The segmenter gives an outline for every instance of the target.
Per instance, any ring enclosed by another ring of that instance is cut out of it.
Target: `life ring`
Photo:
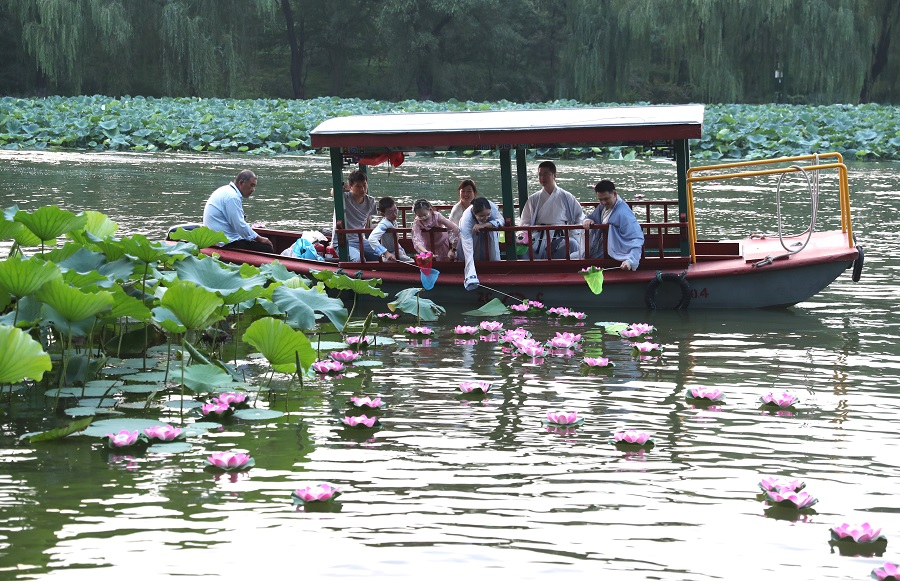
[[[864,260],[865,254],[863,246],[857,245],[858,255],[853,264],[852,282],[859,282],[861,275],[862,269],[864,264]]]
[[[655,277],[648,283],[645,295],[645,303],[647,307],[652,310],[657,310],[656,300],[656,296],[658,288],[663,282],[674,282],[678,284],[681,290],[681,299],[673,309],[680,310],[686,309],[689,305],[691,300],[691,288],[689,283],[686,279],[687,270],[680,274],[670,273],[663,273],[658,271]]]

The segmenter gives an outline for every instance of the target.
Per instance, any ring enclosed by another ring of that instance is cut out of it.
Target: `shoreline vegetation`
[[[451,101],[440,102],[407,100],[399,102],[330,97],[301,100],[269,99],[244,100],[228,99],[80,96],[76,97],[0,98],[0,148],[7,150],[65,150],[153,152],[242,153],[262,155],[320,153],[310,148],[309,131],[330,117],[365,114],[602,106],[567,100],[534,103]],[[900,161],[900,107],[874,104],[821,106],[780,104],[751,105],[731,104],[708,104],[705,111],[703,139],[690,141],[693,160],[755,159],[831,151],[840,152],[847,161]],[[585,158],[629,159],[652,156],[650,148],[623,145],[606,147],[542,149],[532,150],[538,155],[564,159]],[[460,150],[452,155],[481,156],[486,152]]]

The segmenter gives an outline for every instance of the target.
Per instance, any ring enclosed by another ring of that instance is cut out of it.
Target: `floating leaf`
[[[465,315],[488,317],[493,317],[507,314],[511,311],[498,299],[493,297],[493,299],[478,309],[461,313]]]
[[[22,439],[32,443],[61,439],[85,429],[92,423],[94,417],[87,417],[70,423],[63,427],[43,432],[23,435]]]
[[[78,407],[68,408],[64,410],[65,414],[71,417],[92,417],[96,415],[123,415],[123,413],[118,411],[112,407],[80,406]]]
[[[203,364],[199,365],[191,365],[184,368],[183,384],[195,392],[207,392],[215,390],[216,388],[233,382],[232,376],[216,365],[210,364]]]
[[[243,336],[243,341],[253,346],[267,359],[276,371],[291,373],[296,372],[296,361],[299,356],[301,366],[305,372],[316,359],[316,354],[310,343],[309,339],[300,331],[296,331],[282,321],[270,317],[266,317],[256,321],[249,326]]]
[[[155,443],[147,448],[147,453],[164,454],[180,454],[192,451],[193,445],[187,442],[162,442],[160,443]]]
[[[106,434],[112,433],[114,434],[125,430],[130,432],[137,431],[142,433],[144,429],[162,424],[158,419],[140,418],[114,418],[101,420],[94,422],[83,431],[83,435],[92,437],[105,438]]]
[[[418,294],[425,289],[419,288],[408,288],[397,293],[395,301],[387,304],[391,310],[399,309],[402,311],[417,317],[424,321],[435,321],[442,315],[446,313],[445,309],[437,305],[429,299],[418,298]]]
[[[243,420],[264,420],[275,419],[283,416],[285,413],[274,410],[253,408],[248,408],[235,411],[233,417]]]
[[[25,379],[41,380],[44,374],[52,369],[52,364],[50,356],[44,352],[40,344],[20,329],[5,325],[0,325],[0,384],[17,383]]]

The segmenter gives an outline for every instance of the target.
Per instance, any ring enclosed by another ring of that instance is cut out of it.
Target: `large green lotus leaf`
[[[182,282],[168,288],[161,300],[161,305],[170,310],[181,323],[190,330],[197,330],[205,327],[207,322],[217,309],[223,305],[223,299],[214,293],[189,282]]]
[[[107,215],[97,211],[89,210],[84,212],[87,219],[84,229],[87,232],[100,239],[104,239],[114,234],[118,229],[118,224],[110,219]]]
[[[118,319],[123,317],[127,317],[145,322],[149,321],[152,315],[149,308],[141,301],[135,297],[128,295],[121,286],[116,285],[112,288],[112,292],[114,303],[112,308],[109,313],[105,314],[106,318]]]
[[[345,274],[341,273],[340,274],[329,271],[310,271],[315,278],[324,282],[327,287],[339,290],[350,290],[358,294],[370,295],[382,298],[388,296],[384,292],[377,288],[382,283],[382,279],[358,279],[349,277]]]
[[[52,364],[50,356],[44,352],[40,344],[20,329],[5,325],[0,325],[0,384],[17,383],[25,379],[41,380],[45,372],[52,370]]]
[[[24,229],[24,226],[20,223],[13,221],[4,219],[0,219],[0,240],[9,240],[15,238],[18,233]]]
[[[135,263],[129,259],[123,256],[112,262],[108,262],[100,267],[98,271],[109,280],[116,282],[123,282],[129,280],[135,269]]]
[[[22,227],[14,236],[16,243],[23,247],[36,246],[42,246],[43,241],[35,235],[22,224]]]
[[[177,334],[183,333],[188,329],[180,321],[172,311],[163,307],[155,307],[152,311],[153,320],[158,324],[166,331],[170,333]]]
[[[93,420],[93,416],[74,421],[65,426],[44,432],[27,434],[24,435],[20,438],[31,443],[35,443],[43,441],[50,441],[64,438],[74,433],[80,432],[89,426]]]
[[[163,454],[182,454],[190,451],[193,447],[191,443],[187,442],[159,442],[161,443],[156,443],[148,447],[146,453]]]
[[[309,339],[300,331],[296,331],[282,321],[270,317],[266,317],[256,321],[249,326],[243,336],[243,341],[251,345],[267,359],[276,371],[290,373],[297,371],[296,366],[297,355],[299,355],[300,364],[305,372],[316,359],[316,354],[310,343]]]
[[[85,273],[98,270],[107,260],[104,254],[81,247],[76,250],[65,258],[61,258],[59,251],[55,251],[47,256],[58,264],[63,271],[73,270],[79,273]]]
[[[85,385],[90,382],[90,378],[94,378],[105,363],[105,357],[99,358],[95,358],[82,354],[78,354],[70,356],[65,369],[64,385]],[[78,331],[72,331],[72,336],[83,336],[79,334],[83,332],[85,336],[92,331],[91,327],[84,328],[86,322],[70,323],[70,326]],[[67,331],[64,325],[60,330],[67,333]],[[117,389],[112,389],[111,392],[116,393]],[[104,387],[96,389],[109,389],[108,387]],[[92,321],[92,317],[85,321]]]
[[[499,299],[495,298],[490,301],[478,309],[461,313],[464,315],[492,317],[508,314],[510,311]]]
[[[24,259],[19,255],[9,258],[0,264],[0,288],[18,298],[33,294],[49,281],[60,278],[62,274],[60,269],[55,264],[36,258]]]
[[[74,418],[81,418],[88,417],[92,418],[97,415],[114,416],[121,416],[125,414],[112,407],[82,406],[77,406],[79,407],[67,408],[63,411],[67,415]]]
[[[49,306],[68,321],[73,322],[81,321],[110,309],[114,301],[111,293],[107,291],[99,291],[92,293],[86,293],[70,286],[58,279],[50,281],[41,288],[34,296]]]
[[[67,210],[63,210],[56,206],[44,206],[31,213],[19,210],[15,215],[15,220],[21,223],[40,240],[45,242],[54,240],[59,236],[83,228],[87,222],[87,217],[83,214],[75,214]]]
[[[303,329],[312,329],[316,324],[315,311],[321,312],[338,328],[342,328],[346,323],[348,313],[341,300],[329,297],[325,294],[313,289],[293,289],[281,286],[273,292],[273,302],[285,312],[287,322],[292,326]]]
[[[260,272],[270,280],[278,282],[283,282],[297,276],[296,273],[287,270],[283,264],[276,260],[260,267]]]
[[[13,300],[13,296],[7,292],[0,290],[0,312],[5,311],[7,307],[11,304]]]
[[[223,232],[216,231],[204,226],[189,231],[179,228],[174,232],[168,235],[170,239],[177,240],[186,241],[193,244],[199,248],[206,248],[227,243],[228,239]]]
[[[156,242],[151,242],[144,236],[140,234],[135,234],[130,236],[122,238],[119,243],[125,251],[125,253],[145,263],[152,263],[157,262],[167,257],[168,249],[166,243]]]
[[[224,297],[229,297],[241,290],[247,290],[263,286],[267,282],[265,277],[261,275],[245,278],[241,276],[239,272],[221,267],[219,262],[209,258],[201,260],[194,257],[188,257],[178,263],[175,267],[179,280],[193,282]],[[232,304],[255,297],[249,296],[235,300],[229,299],[228,303]]]
[[[246,263],[244,263],[239,265],[237,269],[241,276],[245,278],[250,278],[256,276],[263,274],[262,273],[260,268],[253,265]]]
[[[14,326],[25,329],[33,327],[39,324],[42,318],[42,310],[44,305],[32,296],[25,296],[17,301],[15,310],[0,316],[0,324]]]
[[[233,382],[232,376],[218,366],[211,364],[200,365],[191,365],[184,368],[183,384],[190,389],[199,393],[212,391],[216,388]],[[176,379],[180,381],[180,377],[173,377]]]
[[[109,261],[116,261],[126,256],[126,250],[119,239],[109,238],[101,241],[94,241],[93,246],[103,252]]]
[[[142,434],[144,429],[161,425],[164,423],[157,419],[125,418],[115,418],[96,421],[83,430],[82,434],[91,437],[104,438],[108,434],[112,433],[114,434],[123,430],[132,431],[138,430]]]
[[[63,281],[76,288],[82,289],[86,292],[92,292],[101,288],[105,289],[113,287],[114,283],[96,271],[92,271],[84,273],[80,273],[74,270],[69,270],[64,273],[63,277]]]
[[[396,298],[393,302],[387,304],[392,311],[397,309],[417,317],[425,321],[435,321],[446,312],[444,308],[437,305],[432,300],[419,298],[417,295],[425,289],[420,288],[408,288],[397,293]]]
[[[97,317],[92,316],[76,321],[71,321],[47,304],[42,305],[40,325],[43,327],[50,326],[55,328],[61,335],[76,338],[86,337],[90,335],[97,321]]]
[[[613,335],[619,335],[621,331],[625,330],[629,325],[628,323],[616,322],[598,322],[594,325],[602,327],[605,333]]]

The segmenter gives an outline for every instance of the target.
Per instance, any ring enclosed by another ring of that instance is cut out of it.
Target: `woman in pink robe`
[[[413,207],[416,217],[412,226],[412,237],[414,249],[418,253],[431,251],[436,261],[456,260],[456,250],[459,238],[459,230],[458,226],[437,212],[427,200],[421,199],[415,202]],[[449,232],[437,232],[433,233],[427,232],[434,228],[446,228]]]

